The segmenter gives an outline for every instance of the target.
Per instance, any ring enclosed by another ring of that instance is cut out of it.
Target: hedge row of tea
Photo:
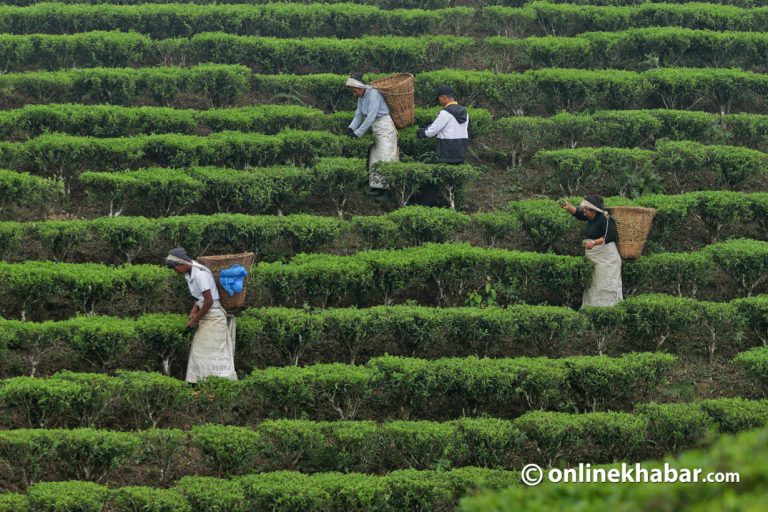
[[[502,305],[518,303],[562,305],[575,305],[591,276],[593,266],[586,258],[475,247],[460,243],[430,244],[399,250],[369,250],[346,256],[322,254],[300,254],[287,263],[260,262],[251,269],[251,296],[261,305],[336,307],[386,305],[414,301],[418,304],[448,306],[464,305],[478,295],[480,301]],[[182,280],[160,265],[129,265],[114,267],[92,263],[80,264],[28,261],[20,263],[0,262],[0,274],[5,290],[0,305],[5,316],[40,319],[77,312],[127,315],[178,307],[173,301],[183,298]],[[760,241],[737,239],[710,245],[695,253],[662,253],[645,257],[624,266],[624,285],[627,295],[662,292],[726,301],[739,296],[751,296],[762,292],[768,280],[768,244]]]
[[[589,413],[579,414],[532,412],[513,420],[485,419],[463,419],[449,422],[397,421],[377,423],[369,421],[317,422],[302,420],[268,420],[254,427],[211,425],[194,426],[191,430],[155,429],[136,432],[120,432],[92,429],[28,429],[0,431],[0,461],[4,462],[0,482],[5,489],[23,489],[43,480],[88,480],[122,486],[169,484],[187,475],[224,477],[293,469],[306,473],[332,472],[380,474],[405,469],[423,470],[438,467],[445,471],[468,466],[515,471],[530,463],[571,467],[580,463],[601,464],[619,461],[634,462],[706,443],[712,432],[738,432],[763,426],[768,420],[768,401],[749,401],[741,399],[721,399],[681,404],[640,404],[634,413]]]
[[[56,134],[42,135],[24,142],[0,142],[0,166],[60,179],[70,188],[81,173],[158,166],[179,167],[218,166],[238,169],[278,164],[311,165],[320,157],[361,157],[370,142],[366,139],[351,140],[331,133],[287,130],[274,135],[255,134],[239,132],[222,132],[204,136],[166,134],[116,138],[98,138]],[[759,151],[731,146],[705,145],[688,141],[663,141],[656,144],[655,151],[624,148],[588,148],[539,151],[532,161],[537,170],[536,187],[554,194],[580,195],[599,188],[605,195],[637,196],[643,193],[726,189],[744,191],[763,190],[768,180],[768,155]],[[439,177],[432,171],[437,167],[414,163],[383,163],[380,168],[400,206],[405,206],[424,184],[436,181],[445,187],[453,207],[459,191],[479,175],[465,167],[440,166]],[[330,186],[341,185],[339,201],[344,201],[349,193],[360,188],[361,175],[354,176],[354,164],[341,161],[334,165]],[[114,183],[121,175],[102,178]],[[343,212],[343,205],[339,204],[336,209]]]
[[[273,135],[227,132],[216,133],[205,137],[189,135],[151,135],[121,138],[99,138],[52,134],[16,143],[0,142],[0,165],[61,181],[67,194],[84,189],[112,216],[121,214],[130,203],[138,212],[150,215],[176,215],[188,208],[202,212],[241,211],[248,213],[281,212],[289,202],[298,204],[313,192],[330,202],[340,218],[344,216],[347,201],[366,187],[366,170],[361,161],[339,159],[316,162],[323,157],[358,157],[364,154],[369,140],[348,141],[327,132],[289,131]],[[688,141],[661,141],[654,150],[618,148],[587,148],[538,151],[532,160],[536,173],[526,187],[553,195],[581,195],[599,189],[605,194],[635,197],[645,193],[679,193],[702,190],[762,191],[768,183],[768,156],[764,152],[731,146],[706,145]],[[390,193],[399,207],[406,206],[428,183],[436,187],[445,204],[455,209],[465,197],[466,191],[480,176],[479,168],[405,162],[379,164],[379,170],[390,186]],[[59,189],[59,184],[5,172],[0,179],[10,183],[3,196],[9,196],[9,204],[35,209],[34,201],[51,207],[50,194]],[[156,166],[176,167],[219,166],[231,169],[200,169],[182,170],[153,168],[127,174],[122,172],[98,176],[99,172]],[[253,170],[249,168],[276,164],[312,165],[312,170],[283,167]]]
[[[563,307],[515,305],[507,308],[487,307],[432,308],[416,306],[381,306],[361,309],[347,308],[310,311],[285,308],[260,308],[247,310],[238,318],[236,366],[242,373],[261,367],[344,361],[354,364],[387,354],[427,358],[479,356],[483,357],[564,356],[579,354],[619,354],[639,350],[665,350],[694,361],[701,358],[730,357],[747,348],[768,343],[768,300],[764,295],[721,304],[665,295],[643,295],[627,299],[614,309],[590,308],[578,311]],[[40,375],[68,369],[105,372],[116,369],[161,370],[168,374],[180,375],[191,339],[185,314],[147,314],[136,319],[94,316],[39,323],[10,320],[1,321],[0,350],[3,354],[0,375]]]
[[[165,512],[245,512],[257,510],[321,512],[331,510],[399,512],[405,510],[452,510],[461,497],[477,493],[481,489],[502,489],[518,483],[518,473],[478,468],[462,468],[451,471],[430,470],[426,471],[408,470],[396,471],[384,476],[356,474],[324,473],[309,475],[287,471],[249,475],[228,480],[205,477],[185,477],[170,489],[143,487],[128,487],[112,489],[100,484],[80,481],[42,482],[31,486],[26,494],[0,494],[0,512],[37,512],[54,510],[58,512],[135,512],[139,510],[153,510]]]
[[[300,0],[286,0],[286,3],[304,4],[308,3],[321,4],[354,4],[373,5],[382,8],[411,8],[430,9],[451,7],[451,0],[322,0],[318,1]],[[55,0],[50,3],[73,4],[112,4],[125,5],[148,4],[177,4],[178,0],[152,0],[148,1],[140,0]],[[224,4],[270,4],[273,0],[227,0],[216,3]],[[35,0],[10,0],[5,4],[23,6],[39,3]],[[518,0],[491,0],[485,3],[492,5],[512,5]],[[206,5],[210,4],[209,0],[193,0],[186,3]],[[746,0],[733,0],[738,5]],[[754,5],[760,5],[758,0]]]
[[[318,1],[300,0],[283,0],[287,3],[304,4],[308,3],[319,4],[355,4],[372,5],[385,9],[399,8],[404,9],[437,9],[453,7],[455,2],[451,0],[322,0]],[[176,4],[179,0],[49,0],[50,3],[67,4],[110,4],[125,5],[148,4]],[[591,5],[632,5],[646,3],[646,0],[548,0],[554,4],[561,3]],[[531,2],[528,0],[465,0],[462,4],[476,7],[497,6],[521,7]],[[718,0],[716,4],[731,5],[749,7],[766,6],[765,0]],[[216,3],[223,4],[269,4],[273,0],[224,0]],[[7,0],[5,5],[27,6],[39,3],[35,0]],[[654,3],[685,4],[690,3],[690,0],[668,0]],[[192,0],[184,3],[210,5],[210,0]]]
[[[473,136],[485,143],[492,143],[495,151],[504,150],[513,164],[527,162],[537,151],[581,146],[650,147],[659,139],[689,140],[710,145],[725,144],[765,150],[768,137],[768,116],[753,114],[733,114],[722,116],[690,111],[651,110],[641,111],[602,111],[591,114],[560,113],[550,117],[508,117],[493,123],[487,110],[470,109]],[[204,111],[149,107],[131,108],[115,106],[71,105],[28,106],[21,109],[0,112],[0,136],[5,139],[30,139],[49,132],[61,132],[77,136],[122,137],[158,133],[197,135],[232,130],[273,134],[285,129],[341,132],[353,114],[344,112],[326,115],[316,109],[305,107],[268,105],[230,109],[215,109]],[[431,142],[420,143],[414,138],[411,130],[405,130],[402,144],[408,153],[419,153],[432,147]],[[417,109],[416,124],[426,124],[437,112],[433,109]]]
[[[453,419],[466,416],[516,417],[530,410],[571,411],[627,410],[654,396],[658,385],[667,377],[677,360],[674,356],[658,353],[632,353],[620,357],[584,356],[559,359],[535,358],[479,359],[475,357],[429,360],[389,356],[371,359],[366,365],[320,364],[304,367],[285,367],[256,370],[239,381],[212,378],[204,380],[193,389],[186,382],[156,373],[118,371],[116,375],[62,372],[48,378],[18,377],[0,381],[1,424],[6,428],[40,428],[90,426],[124,429],[164,426],[182,426],[207,422],[246,425],[269,418],[304,418],[320,420],[357,419]]]
[[[128,107],[113,105],[52,104],[48,105],[27,105],[19,109],[0,111],[0,140],[26,140],[50,132],[66,133],[72,135],[102,137],[122,137],[166,133],[193,135],[207,135],[212,132],[238,131],[274,134],[287,129],[314,131],[330,131],[341,135],[350,122],[354,112],[325,113],[313,107],[290,105],[262,105],[234,108],[199,110],[162,107]],[[493,129],[493,121],[490,113],[481,109],[469,108],[473,136],[480,136]],[[752,124],[758,131],[767,117],[758,115],[748,116],[731,116],[727,118],[729,129],[732,120],[736,131],[740,125],[744,133]],[[415,109],[415,123],[420,126],[433,121],[440,107]],[[750,145],[751,139],[742,143],[733,142],[738,145]],[[691,131],[689,139],[696,135],[696,131]],[[720,118],[712,116],[713,123]],[[747,137],[747,132],[738,136]]]
[[[768,116],[756,114],[733,114],[722,116],[700,112],[660,110],[632,111],[600,111],[593,114],[560,113],[550,117],[509,117],[493,122],[488,111],[470,108],[473,137],[478,137],[482,143],[492,144],[494,151],[504,151],[513,165],[528,162],[537,151],[581,146],[652,147],[658,139],[689,140],[710,145],[725,144],[763,150],[768,149]],[[11,140],[26,140],[52,131],[81,136],[106,137],[123,137],[157,133],[173,133],[195,135],[231,130],[273,134],[285,129],[342,132],[352,115],[346,111],[327,115],[314,108],[283,105],[268,105],[228,109],[213,109],[205,111],[150,107],[131,108],[118,106],[54,105],[31,105],[20,109],[0,112],[0,138]],[[432,141],[418,143],[410,129],[402,133],[401,147],[410,154],[421,153],[432,146]],[[416,110],[416,125],[422,125],[433,119],[436,112],[433,108]]]
[[[318,38],[288,39],[229,34],[224,32],[207,32],[190,37],[156,40],[138,33],[96,31],[69,35],[0,35],[0,68],[7,72],[98,67],[140,67],[156,65],[191,65],[205,63],[242,64],[259,73],[333,72],[344,73],[351,69],[372,69],[382,72],[395,72],[400,70],[425,71],[440,69],[449,61],[455,67],[471,69],[491,69],[502,72],[552,67],[585,68],[608,68],[640,70],[652,67],[736,67],[759,70],[765,66],[768,37],[765,33],[743,32],[721,32],[668,27],[656,27],[615,32],[593,32],[574,37],[533,37],[521,39],[494,37],[483,39],[453,36],[368,36],[356,39]]]
[[[283,37],[309,37],[326,36],[343,38],[382,34],[413,36],[426,33],[460,33],[473,24],[473,10],[467,8],[436,10],[408,9],[383,10],[374,6],[350,5],[272,3],[261,5],[200,5],[179,3],[167,5],[72,5],[44,3],[26,7],[0,6],[0,32],[12,34],[32,34],[37,33],[64,34],[97,30],[118,30],[124,32],[137,32],[157,38],[188,37],[199,33],[220,31],[234,34]],[[446,18],[453,18],[453,14],[462,14],[463,22],[445,23]]]
[[[575,114],[562,112],[550,117],[513,116],[494,121],[487,110],[469,108],[472,136],[481,143],[492,145],[492,151],[505,151],[514,165],[526,162],[539,150],[589,146],[634,147],[650,148],[659,139],[688,140],[710,145],[726,144],[764,151],[768,150],[768,115],[742,113],[723,115],[681,110],[643,110],[603,111]],[[114,105],[52,104],[48,105],[28,105],[19,109],[0,111],[0,139],[24,141],[53,131],[78,136],[107,137],[127,137],[150,134],[172,133],[191,135],[206,135],[212,132],[235,131],[275,134],[286,129],[331,132],[341,134],[352,116],[352,112],[324,113],[316,108],[290,105],[263,105],[237,108],[198,110],[157,107],[126,107]],[[425,142],[423,146],[413,136],[411,129],[403,129],[400,144],[409,155],[434,146],[432,141]],[[415,122],[418,127],[431,122],[437,113],[437,107],[416,109]],[[476,145],[475,150],[484,155],[491,153]]]
[[[535,488],[513,489],[476,498],[466,498],[459,509],[463,512],[515,512],[521,510],[534,510],[544,512],[573,512],[583,510],[583,502],[596,509],[640,510],[661,506],[663,510],[699,509],[704,510],[761,510],[766,499],[764,485],[768,477],[763,461],[768,443],[768,430],[762,429],[754,432],[721,438],[710,449],[685,452],[675,460],[667,461],[679,474],[683,470],[702,469],[701,479],[713,472],[737,473],[740,478],[737,483],[703,483],[703,479],[695,483],[660,483],[660,479],[640,483],[546,484]],[[642,464],[650,476],[652,470],[658,470],[662,475],[665,469],[661,461]],[[606,471],[615,467],[621,475],[621,468],[617,465],[604,467]]]
[[[533,165],[539,172],[536,177],[549,193],[574,196],[587,194],[599,189],[603,194],[635,197],[645,193],[681,193],[699,190],[725,190],[750,191],[764,190],[768,182],[768,155],[754,150],[730,146],[710,146],[688,141],[660,141],[653,150],[622,148],[591,148],[548,150],[538,152],[533,159]]]
[[[275,135],[270,135],[235,132],[223,132],[202,136],[167,134],[117,138],[95,138],[53,134],[40,136],[21,143],[0,143],[0,165],[58,178],[69,186],[77,175],[86,170],[97,171],[157,166],[182,167],[213,165],[241,168],[282,163],[307,164],[322,156],[360,156],[366,153],[368,141],[360,139],[355,140],[325,132],[299,131],[286,130]]]
[[[239,170],[216,168],[169,169],[165,168],[144,169],[133,172],[84,172],[79,175],[79,182],[96,207],[102,208],[112,216],[118,216],[128,208],[140,214],[167,216],[189,210],[206,213],[229,212],[259,213],[275,212],[280,216],[286,208],[298,209],[308,199],[318,199],[334,210],[339,218],[343,218],[348,200],[368,189],[369,173],[364,159],[316,158],[311,169],[285,166]],[[480,169],[469,165],[439,164],[427,164],[415,162],[380,163],[376,169],[389,186],[389,192],[399,206],[404,206],[427,185],[431,185],[453,211],[465,197],[467,190],[481,175]]]
[[[374,6],[321,4],[211,5],[180,4],[164,5],[69,5],[58,3],[44,3],[25,7],[7,6],[0,7],[0,32],[15,34],[49,33],[60,34],[98,30],[134,31],[157,38],[187,37],[204,32],[220,31],[234,34],[285,37],[331,36],[340,38],[382,34],[412,36],[424,34],[495,34],[516,37],[556,35],[571,36],[586,32],[626,30],[632,28],[667,26],[721,31],[730,30],[761,32],[768,30],[768,7],[748,8],[716,4],[692,3],[685,5],[659,3],[625,6],[599,6],[532,2],[524,7],[489,7],[476,10],[464,7],[453,7],[443,10],[405,9],[383,10]]]
[[[551,114],[566,110],[571,112],[598,109],[635,109],[652,108],[689,109],[728,113],[737,111],[762,112],[764,95],[768,87],[768,79],[762,74],[732,69],[665,68],[642,72],[546,68],[518,73],[495,73],[488,71],[446,70],[418,73],[415,78],[416,101],[420,105],[433,105],[435,89],[445,83],[451,83],[464,104],[488,108],[498,115]],[[187,106],[192,102],[200,108],[258,103],[273,103],[290,91],[294,101],[332,111],[354,109],[354,99],[343,87],[347,75],[322,74],[302,75],[255,75],[246,66],[215,64],[205,64],[187,68],[173,67],[133,68],[95,68],[48,72],[8,73],[0,76],[0,104],[3,108],[22,106],[29,103],[67,103],[134,105]]]
[[[396,36],[370,36],[358,39],[315,38],[285,39],[235,35],[219,32],[195,35],[191,39],[183,38],[157,40],[135,33],[113,32],[88,32],[74,35],[0,35],[0,67],[6,71],[52,70],[73,67],[141,67],[157,65],[191,65],[203,63],[242,64],[249,66],[254,72],[267,73],[324,72],[343,73],[350,69],[374,69],[380,72],[390,72],[405,69],[420,71],[443,68],[446,61],[468,61],[474,56],[496,47],[477,44],[468,37],[440,36],[402,37]]]
[[[493,300],[500,304],[523,302],[533,304],[574,305],[591,276],[592,264],[583,258],[475,247],[464,244],[426,244],[422,246],[395,251],[363,251],[351,256],[300,254],[289,262],[261,263],[254,269],[253,284],[260,304],[324,307],[357,306],[400,303],[410,299],[422,304],[453,306],[465,303],[469,292],[482,292],[485,288],[495,289]],[[664,253],[645,257],[625,266],[623,284],[629,295],[674,290],[685,296],[707,295],[726,300],[736,295],[751,295],[761,292],[768,279],[768,244],[750,240],[734,240],[711,245],[696,253]]]
[[[408,206],[377,216],[353,216],[348,221],[327,216],[296,214],[282,216],[229,214],[183,215],[151,219],[127,216],[105,217],[89,220],[52,220],[32,222],[0,221],[0,257],[7,261],[29,260],[158,263],[172,245],[183,245],[193,256],[216,253],[227,254],[254,251],[260,261],[284,260],[300,252],[341,253],[350,248],[375,249],[407,247],[429,242],[464,241],[484,246],[521,250],[539,250],[571,255],[580,254],[581,225],[553,200],[530,199],[511,202],[504,211],[469,214],[443,208]],[[195,199],[197,192],[208,200],[203,211],[212,211],[211,204],[224,206],[220,209],[252,209],[259,199],[281,210],[296,208],[295,201],[314,193],[331,198],[330,182],[340,187],[342,180],[325,180],[321,166],[315,168],[317,181],[309,181],[305,169],[289,168],[260,169],[258,173],[206,170],[205,190],[184,172],[172,171],[128,172],[112,177],[111,172],[83,175],[87,192],[119,214],[123,204],[143,207],[144,214],[165,213],[172,207],[183,208],[187,194]],[[691,251],[725,239],[748,236],[768,240],[768,195],[761,192],[749,194],[725,191],[710,191],[673,195],[647,195],[634,200],[617,197],[605,199],[608,206],[636,206],[656,208],[655,223],[645,250],[646,254],[668,251]],[[9,172],[8,195],[17,194],[19,200],[27,190],[40,210],[46,204],[34,195],[41,179]],[[0,195],[8,204],[15,198]],[[687,238],[677,236],[684,229]],[[102,185],[98,189],[90,180]]]
[[[656,141],[663,139],[687,140],[710,145],[726,144],[765,151],[768,138],[768,118],[760,115],[742,113],[722,115],[691,111],[659,109],[650,110],[599,111],[592,113],[559,113],[549,117],[514,116],[500,119],[490,128],[482,132],[482,140],[491,139],[495,148],[507,152],[510,163],[520,165],[529,161],[537,151],[590,146],[597,147],[604,146],[626,148],[652,148]]]

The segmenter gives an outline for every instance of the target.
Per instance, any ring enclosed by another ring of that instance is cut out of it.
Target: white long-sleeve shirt
[[[468,148],[469,138],[469,115],[465,108],[455,103],[451,103],[441,110],[433,123],[423,132],[426,137],[438,137],[437,162],[459,164],[464,162]]]
[[[436,137],[440,139],[468,139],[469,117],[467,113],[467,122],[459,124],[455,117],[446,110],[441,110],[435,120],[424,132],[427,137]]]

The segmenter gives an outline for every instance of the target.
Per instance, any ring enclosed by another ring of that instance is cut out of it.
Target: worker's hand
[[[425,138],[427,137],[425,128],[419,128],[416,133],[418,138]]]
[[[567,209],[572,206],[568,201],[563,199],[563,200],[560,201],[560,207],[564,209]]]
[[[595,247],[595,243],[594,240],[588,240],[585,245],[585,249],[590,250],[594,248]]]
[[[348,127],[345,131],[345,135],[352,137],[352,138],[356,138],[358,136],[354,133],[356,132],[350,127]]]
[[[194,319],[190,319],[187,325],[187,328],[191,329],[195,329],[198,327],[199,321],[197,318],[192,318]]]

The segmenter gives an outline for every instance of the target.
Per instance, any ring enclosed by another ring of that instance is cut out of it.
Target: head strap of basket
[[[615,222],[617,231],[617,244],[620,255],[623,259],[635,259],[641,257],[645,242],[651,230],[653,218],[656,212],[654,208],[631,207],[608,207],[607,209]]]
[[[239,309],[244,306],[247,293],[246,289],[248,276],[244,277],[243,287],[243,291],[231,296],[224,290],[220,283],[219,277],[221,271],[234,265],[241,265],[250,271],[250,269],[253,264],[255,256],[253,252],[235,254],[211,256],[202,256],[198,258],[198,261],[210,269],[214,275],[222,306],[228,311]]]
[[[391,116],[396,127],[400,129],[414,124],[415,118],[414,75],[403,73],[378,79],[371,82],[371,85],[382,94],[389,108]]]

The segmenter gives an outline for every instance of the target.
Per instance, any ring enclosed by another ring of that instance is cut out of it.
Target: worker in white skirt
[[[577,208],[566,201],[561,202],[561,207],[566,210],[577,219],[586,223],[584,233],[586,237],[583,242],[586,257],[595,264],[591,282],[583,295],[582,306],[614,306],[623,300],[623,292],[621,271],[622,261],[617,246],[617,232],[614,219],[608,215],[603,203],[603,196],[595,194],[585,196]]]
[[[360,137],[366,134],[370,128],[373,133],[376,142],[369,152],[368,164],[370,193],[375,196],[382,196],[388,187],[380,174],[375,171],[375,164],[379,162],[398,161],[399,157],[397,142],[398,133],[390,114],[389,109],[381,93],[363,81],[362,74],[354,74],[346,80],[346,87],[352,94],[358,98],[356,111],[353,119],[345,133],[352,137]]]
[[[227,314],[222,306],[212,271],[189,256],[183,246],[170,250],[165,262],[168,267],[185,276],[190,293],[196,301],[189,314],[187,328],[196,329],[192,342],[187,366],[186,381],[190,383],[196,383],[201,379],[213,376],[237,380],[234,362],[236,327],[234,317]]]

